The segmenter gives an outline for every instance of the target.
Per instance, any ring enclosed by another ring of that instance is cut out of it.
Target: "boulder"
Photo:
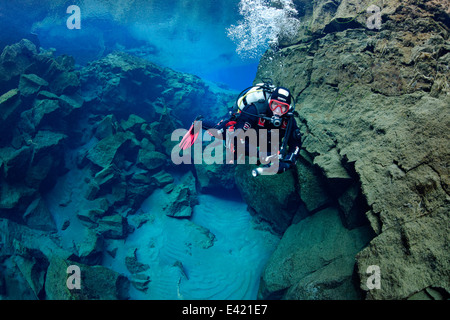
[[[89,227],[95,228],[98,224],[98,220],[109,213],[110,205],[106,198],[99,198],[94,200],[85,202],[83,207],[79,208],[76,214],[79,219]]]
[[[5,93],[0,96],[0,119],[2,122],[2,124],[7,124],[8,122],[18,120],[12,117],[18,116],[19,108],[21,104],[20,95],[18,89],[12,89]]]
[[[98,234],[102,236],[107,239],[125,239],[128,234],[128,226],[127,219],[123,217],[119,214],[115,214],[110,216],[105,216],[98,220],[98,226],[96,230]]]
[[[29,187],[22,183],[11,184],[1,181],[0,184],[0,212],[3,212],[7,214],[12,214],[11,218],[15,219],[19,218],[20,220],[22,219],[21,214],[23,214],[27,208],[35,198],[38,194],[37,189]],[[16,216],[14,215],[19,215],[20,217]]]
[[[33,57],[37,54],[37,50],[35,45],[31,41],[24,39],[19,42],[5,47],[2,52],[0,56],[0,87],[8,90],[17,87],[19,75],[25,73],[25,71],[30,65],[33,61]]]
[[[35,128],[39,130],[43,127],[50,129],[53,127],[59,127],[59,122],[61,121],[62,115],[61,109],[58,100],[35,100],[35,106],[31,110],[27,112],[32,124]]]
[[[75,253],[62,248],[58,238],[51,235],[46,231],[32,229],[27,226],[13,222],[10,220],[0,218],[0,233],[2,237],[2,241],[3,245],[0,249],[0,256],[9,256],[17,254],[24,255],[29,259],[36,258],[50,260],[51,257],[58,256],[64,259],[75,259],[76,257]]]
[[[142,133],[141,129],[142,125],[146,123],[146,122],[143,118],[138,116],[134,114],[130,114],[127,121],[122,120],[120,124],[120,125],[124,131],[130,131],[134,133],[138,139],[139,141],[142,134]]]
[[[97,124],[95,133],[95,137],[99,140],[112,136],[118,132],[119,130],[119,125],[117,121],[114,116],[115,115],[109,115],[107,116],[106,116]]]
[[[149,265],[139,262],[137,256],[137,248],[130,248],[127,253],[126,257],[125,258],[125,264],[130,273],[135,274],[140,273],[149,269],[150,267]]]
[[[222,188],[228,190],[235,188],[234,173],[235,169],[235,165],[211,164],[206,164],[204,163],[200,164],[195,164],[195,167],[197,179],[201,192],[210,189]]]
[[[171,217],[178,218],[190,218],[192,214],[194,206],[198,204],[198,200],[197,195],[195,184],[195,179],[192,173],[190,171],[184,175],[181,180],[168,195],[170,200],[168,205],[163,209],[166,211],[166,215]]]
[[[19,90],[20,94],[26,98],[36,96],[39,91],[48,87],[49,83],[35,74],[21,74],[19,84]]]
[[[82,263],[88,265],[96,265],[101,264],[103,257],[104,241],[100,234],[93,230],[88,228],[83,228],[82,232],[83,236],[82,241],[75,244],[78,259],[77,260]]]
[[[131,177],[127,182],[127,188],[126,203],[129,208],[138,209],[141,205],[143,201],[151,195],[154,190],[158,187],[156,179],[152,179],[146,171],[137,170]]]
[[[252,212],[262,219],[270,223],[274,231],[281,234],[289,227],[294,215],[300,206],[300,198],[297,190],[295,176],[293,170],[289,170],[281,174],[271,175],[262,175],[254,178],[251,173],[255,166],[251,165],[242,164],[236,166],[235,174],[236,184],[243,198],[251,209]]]
[[[156,151],[148,151],[144,149],[140,149],[138,154],[137,165],[137,166],[150,170],[154,170],[163,167],[166,163],[167,159],[166,155],[160,152]]]
[[[128,279],[122,275],[105,267],[97,265],[95,266],[90,266],[64,259],[55,256],[50,259],[50,263],[47,271],[45,283],[46,300],[121,300],[128,298],[129,283]],[[73,265],[79,266],[80,274],[80,288],[69,289],[66,283],[69,276],[68,267]]]
[[[151,280],[149,276],[141,273],[136,273],[138,274],[132,274],[130,282],[136,289],[146,293],[148,289],[148,286]]]
[[[55,232],[57,231],[55,222],[52,215],[47,206],[45,202],[42,198],[37,198],[31,203],[25,212],[23,218],[26,223],[30,228],[35,229],[41,230],[49,232]]]
[[[66,135],[45,130],[40,130],[30,142],[33,149],[32,160],[25,179],[26,184],[35,188],[41,188],[41,191],[51,188],[56,182],[56,178],[63,172],[65,161],[63,156],[64,148],[63,143],[67,137]]]
[[[33,148],[26,146],[17,150],[9,147],[0,149],[0,158],[3,164],[3,175],[5,179],[8,183],[13,183],[25,180],[25,177],[33,157]]]
[[[319,168],[301,158],[296,164],[299,187],[299,196],[309,212],[313,212],[322,209],[326,206],[329,205],[332,200],[328,191],[326,180]]]
[[[3,296],[8,299],[25,300],[35,300],[42,299],[45,295],[44,284],[46,271],[48,264],[44,259],[40,259],[27,255],[14,255],[3,259],[4,259],[4,265],[8,266],[2,274],[2,278],[0,286],[0,296]]]
[[[262,299],[277,298],[311,300],[339,300],[360,299],[362,294],[358,287],[352,282],[356,254],[369,243],[372,237],[371,229],[366,226],[354,229],[350,231],[342,225],[337,209],[328,208],[302,220],[296,224],[291,225],[286,231],[272,256],[269,260],[262,275],[260,289],[258,297]]]
[[[449,225],[448,209],[440,209],[431,214],[423,216],[405,223],[398,227],[388,229],[372,240],[371,244],[357,255],[357,267],[361,288],[366,294],[366,298],[371,300],[392,299],[415,299],[414,295],[425,292],[436,290],[441,293],[432,299],[448,299],[450,290],[450,261],[448,257],[449,247],[447,227],[441,228]],[[368,272],[368,266],[378,266],[380,271],[380,289],[371,289],[368,285],[372,273]]]
[[[11,89],[5,93],[0,96],[0,145],[3,146],[10,142],[13,136],[13,131],[23,109],[24,108],[19,93],[18,89]]]
[[[101,140],[90,149],[87,154],[87,158],[93,163],[101,168],[106,168],[114,162],[115,163],[122,159],[123,155],[120,155],[121,152],[127,153],[127,151],[131,151],[136,145],[134,141],[134,135],[130,132],[119,132],[112,136],[107,137]]]
[[[155,182],[155,183],[159,188],[163,188],[168,185],[174,182],[174,179],[172,175],[168,173],[163,170],[161,170],[161,171],[151,176],[151,180]]]

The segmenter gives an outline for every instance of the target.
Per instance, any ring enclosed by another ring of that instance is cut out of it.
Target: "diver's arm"
[[[294,120],[292,131],[288,141],[289,152],[283,158],[279,160],[279,167],[277,173],[281,173],[295,166],[296,162],[300,156],[301,144],[301,135],[300,130]]]

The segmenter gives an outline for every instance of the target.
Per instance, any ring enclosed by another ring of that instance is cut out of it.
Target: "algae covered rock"
[[[101,140],[92,148],[88,151],[87,158],[93,163],[102,168],[104,168],[112,164],[121,154],[121,152],[125,152],[134,146],[134,135],[130,132],[118,132],[117,134],[107,137]]]
[[[22,95],[26,97],[32,96],[37,94],[40,90],[45,88],[49,86],[48,82],[38,76],[34,74],[22,74],[20,78],[19,85],[19,90],[21,94]]]
[[[194,177],[192,173],[188,171],[182,178],[180,182],[172,189],[168,195],[169,201],[170,203],[163,209],[166,211],[166,215],[171,217],[178,218],[190,218],[193,212],[193,207],[198,204],[198,201],[196,187],[196,182]]]
[[[90,266],[55,257],[50,260],[45,282],[46,300],[115,300],[126,299],[128,295],[129,282],[127,278],[109,269],[102,266]],[[68,272],[68,268],[74,265],[78,266],[80,273],[80,289],[75,288],[71,289],[67,286],[68,279],[70,281],[69,277],[74,272]]]
[[[254,213],[260,218],[269,222],[277,233],[282,233],[287,229],[291,222],[294,215],[299,208],[300,204],[300,199],[297,191],[295,177],[292,169],[281,174],[273,175],[262,175],[257,177],[253,177],[251,172],[254,167],[253,165],[237,165],[235,173],[236,184],[243,198]]]
[[[219,188],[229,190],[235,187],[234,173],[235,169],[235,165],[213,164],[207,164],[204,163],[200,164],[195,164],[196,175],[200,190],[208,190],[215,189]]]
[[[355,262],[355,256],[371,239],[370,231],[366,226],[350,231],[343,226],[339,217],[338,210],[329,208],[319,212],[292,225],[286,230],[281,241],[267,264],[262,276],[259,297],[263,299],[272,298],[325,300],[340,300],[357,299],[361,297],[358,287],[352,281]]]
[[[448,68],[443,67],[448,58],[449,14],[444,4],[438,1],[412,1],[404,2],[393,0],[379,4],[382,17],[381,29],[375,32],[366,27],[367,14],[356,15],[353,4],[364,12],[367,4],[361,1],[343,1],[338,3],[318,1],[306,7],[305,14],[310,24],[309,34],[305,31],[300,43],[286,47],[276,52],[269,50],[261,60],[257,79],[272,78],[275,83],[291,88],[297,103],[297,121],[303,135],[304,159],[309,158],[324,178],[323,182],[335,205],[339,206],[342,221],[352,232],[368,222],[377,236],[357,257],[358,275],[364,298],[379,299],[404,299],[436,290],[445,298],[449,294],[447,264],[450,259],[443,249],[449,246],[449,238],[443,235],[447,219],[442,212],[449,212],[448,171],[449,112],[450,96],[443,79],[448,77]],[[372,290],[365,285],[367,279],[366,268],[371,265],[379,265],[382,280],[381,289]],[[304,297],[307,282],[302,282],[301,294],[286,294],[286,297]],[[301,198],[308,196],[300,191]],[[310,283],[315,282],[311,274]]]

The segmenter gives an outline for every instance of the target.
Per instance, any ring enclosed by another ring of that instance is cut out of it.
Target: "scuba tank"
[[[260,119],[268,120],[273,123],[275,127],[279,127],[281,124],[281,119],[275,116],[273,117],[267,117],[266,113],[267,111],[269,99],[272,94],[277,87],[273,83],[271,79],[267,78],[261,83],[259,83],[254,86],[244,89],[238,96],[235,103],[235,107],[237,107],[237,111],[229,113],[236,117],[241,113],[243,113]],[[248,112],[244,110],[245,106],[252,104],[256,106],[258,114],[253,114]],[[295,102],[293,98],[292,101],[288,116],[292,115],[295,108]]]
[[[237,112],[241,113],[246,106],[250,104],[254,104],[257,108],[259,114],[264,114],[267,108],[267,103],[268,99],[276,87],[273,84],[271,79],[263,79],[263,83],[259,83],[254,86],[249,87],[243,90],[238,96],[236,100]]]

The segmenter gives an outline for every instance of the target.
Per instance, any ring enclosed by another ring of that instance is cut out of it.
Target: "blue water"
[[[71,1],[64,4],[54,4],[53,0],[22,3],[0,4],[0,13],[3,6],[20,19],[9,18],[0,23],[0,27],[11,30],[20,30],[20,34],[35,33],[42,48],[54,50],[55,55],[66,54],[74,56],[78,65],[85,65],[90,61],[98,59],[115,50],[126,51],[175,70],[194,74],[206,80],[217,82],[235,90],[239,90],[252,84],[255,76],[258,59],[244,59],[236,53],[236,45],[227,35],[226,29],[239,21],[238,0],[191,1],[185,0],[164,0],[142,1],[104,1],[100,0],[82,1]],[[66,12],[68,5],[79,5],[81,28],[69,30],[66,23],[71,14]]]
[[[115,51],[124,51],[173,70],[194,74],[207,81],[217,83],[219,87],[240,91],[253,83],[257,71],[258,59],[244,58],[236,53],[236,44],[227,35],[227,28],[237,23],[240,18],[237,8],[239,0],[214,0],[190,1],[184,0],[122,1],[83,0],[59,3],[50,0],[0,3],[0,28],[9,31],[0,38],[1,47],[17,42],[23,37],[27,37],[44,50],[53,52],[53,58],[64,54],[73,56],[79,69]],[[125,275],[133,282],[130,292],[130,299],[256,299],[261,272],[280,239],[268,231],[268,227],[262,223],[256,223],[247,210],[247,205],[236,192],[230,197],[219,196],[224,190],[214,193],[198,195],[199,204],[193,208],[193,216],[189,219],[176,219],[166,216],[165,208],[170,204],[171,199],[162,189],[158,189],[146,200],[135,214],[126,217],[129,224],[135,230],[124,239],[104,239],[105,251],[102,255],[102,265]],[[89,142],[71,155],[66,154],[68,172],[57,179],[56,187],[43,196],[54,219],[58,230],[57,234],[63,248],[68,251],[79,250],[80,257],[85,247],[89,247],[97,237],[92,237],[90,227],[76,215],[93,204],[86,199],[88,169],[79,169],[74,162],[78,151],[93,147]],[[125,259],[130,256],[130,249],[135,251],[139,262],[149,266],[148,270],[136,274],[129,270]],[[68,18],[74,13],[65,11],[70,4],[80,7],[80,29],[71,29],[67,27]],[[148,278],[147,289],[136,288],[136,283]],[[114,251],[114,257],[107,253]]]

